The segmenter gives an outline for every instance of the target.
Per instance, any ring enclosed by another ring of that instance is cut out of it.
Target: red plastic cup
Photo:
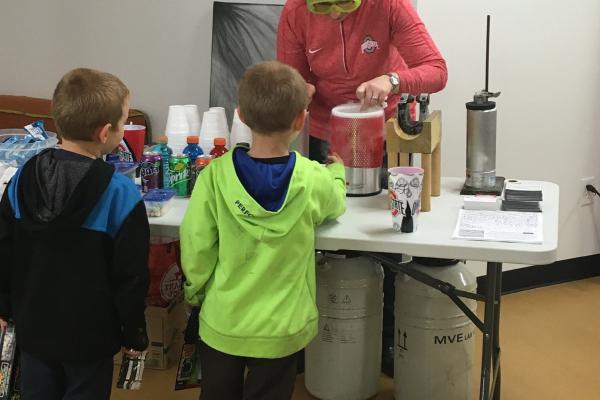
[[[143,154],[146,132],[146,127],[141,125],[126,124],[124,127],[124,138],[127,143],[132,151],[136,162],[140,161]]]

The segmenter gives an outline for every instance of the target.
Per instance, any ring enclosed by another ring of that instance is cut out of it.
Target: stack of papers
[[[543,227],[542,214],[535,212],[484,211],[476,210],[467,210],[461,209],[453,236],[456,239],[509,242],[520,243],[543,244]]]
[[[541,212],[541,208],[540,203],[543,199],[541,186],[537,185],[525,184],[515,180],[508,180],[505,185],[502,206],[502,210],[507,211],[534,212]]]

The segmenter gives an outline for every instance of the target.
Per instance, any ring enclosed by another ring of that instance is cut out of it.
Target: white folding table
[[[392,231],[391,213],[388,208],[388,196],[386,191],[378,196],[347,198],[347,212],[336,221],[327,222],[316,230],[316,248],[322,250],[350,250],[363,252],[385,264],[445,293],[473,322],[483,332],[482,366],[479,399],[484,400],[500,400],[500,363],[499,324],[502,281],[502,263],[533,265],[549,264],[556,261],[558,243],[559,189],[556,184],[545,182],[526,182],[542,186],[543,195],[543,244],[531,244],[473,241],[452,239],[452,235],[463,200],[459,193],[465,179],[457,178],[442,178],[442,196],[432,198],[431,212],[420,214],[417,231],[409,234]],[[481,261],[487,262],[487,294],[481,295],[457,290],[446,282],[439,281],[397,262],[389,253],[416,256]],[[188,202],[184,199],[176,199],[172,210],[163,217],[150,219],[152,234],[176,237]],[[483,322],[468,309],[460,297],[470,298],[486,303]]]

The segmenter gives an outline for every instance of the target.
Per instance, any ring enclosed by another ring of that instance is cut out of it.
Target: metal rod
[[[494,358],[494,371],[490,389],[491,395],[490,397],[494,400],[500,400],[500,383],[501,385],[500,378],[500,351],[499,349]]]
[[[454,289],[454,292],[457,296],[472,299],[478,301],[484,302],[486,299],[486,297],[482,295],[475,293],[468,292],[456,289]]]
[[[402,272],[416,280],[428,286],[437,290],[446,295],[454,302],[481,332],[485,333],[484,323],[468,307],[459,297],[465,297],[477,300],[485,301],[486,298],[477,294],[464,291],[458,290],[452,285],[446,282],[436,279],[425,273],[415,269],[411,268],[406,265],[397,263],[380,253],[365,253],[365,254],[398,272]]]
[[[488,92],[489,74],[489,57],[490,35],[490,22],[491,16],[487,14],[487,25],[486,46],[486,61],[485,82],[485,92]]]
[[[495,366],[494,375],[495,375],[493,384],[492,395],[492,400],[500,400],[501,382],[500,346],[500,337],[499,333],[500,321],[500,310],[502,290],[502,263],[495,263],[496,272],[497,276],[496,281],[496,288],[495,293],[496,295],[494,317],[495,319],[494,324],[493,347],[493,354],[492,358]]]
[[[484,323],[479,319],[475,313],[473,313],[463,301],[451,291],[449,292],[444,292],[455,304],[474,324],[482,333],[486,331],[485,330]]]
[[[485,303],[483,340],[481,373],[480,390],[479,400],[489,400],[491,397],[490,389],[493,376],[491,371],[494,348],[493,346],[494,340],[495,306],[497,285],[498,267],[499,263],[487,262],[487,299]]]

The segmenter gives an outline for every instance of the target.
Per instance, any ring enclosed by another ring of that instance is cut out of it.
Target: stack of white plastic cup
[[[184,106],[188,123],[190,127],[190,135],[200,136],[201,123],[200,116],[198,109],[198,106],[193,104],[189,104]]]
[[[225,137],[227,145],[229,145],[230,128],[228,122],[226,114],[226,111],[224,107],[210,107],[209,111],[215,112],[219,115],[220,123],[224,128],[225,126]]]
[[[190,125],[186,113],[185,107],[181,105],[170,105],[165,132],[168,137],[168,141],[169,145],[172,149],[174,154],[180,154],[187,144],[187,137],[191,132]]]
[[[246,143],[251,146],[252,144],[252,134],[251,130],[239,117],[237,108],[234,113],[230,137],[230,141],[231,147],[235,147],[238,143]]]
[[[225,138],[227,147],[229,147],[229,129],[224,108],[220,107],[213,107],[204,112],[201,127],[200,142],[200,146],[205,154],[208,154],[214,147],[214,138]]]

